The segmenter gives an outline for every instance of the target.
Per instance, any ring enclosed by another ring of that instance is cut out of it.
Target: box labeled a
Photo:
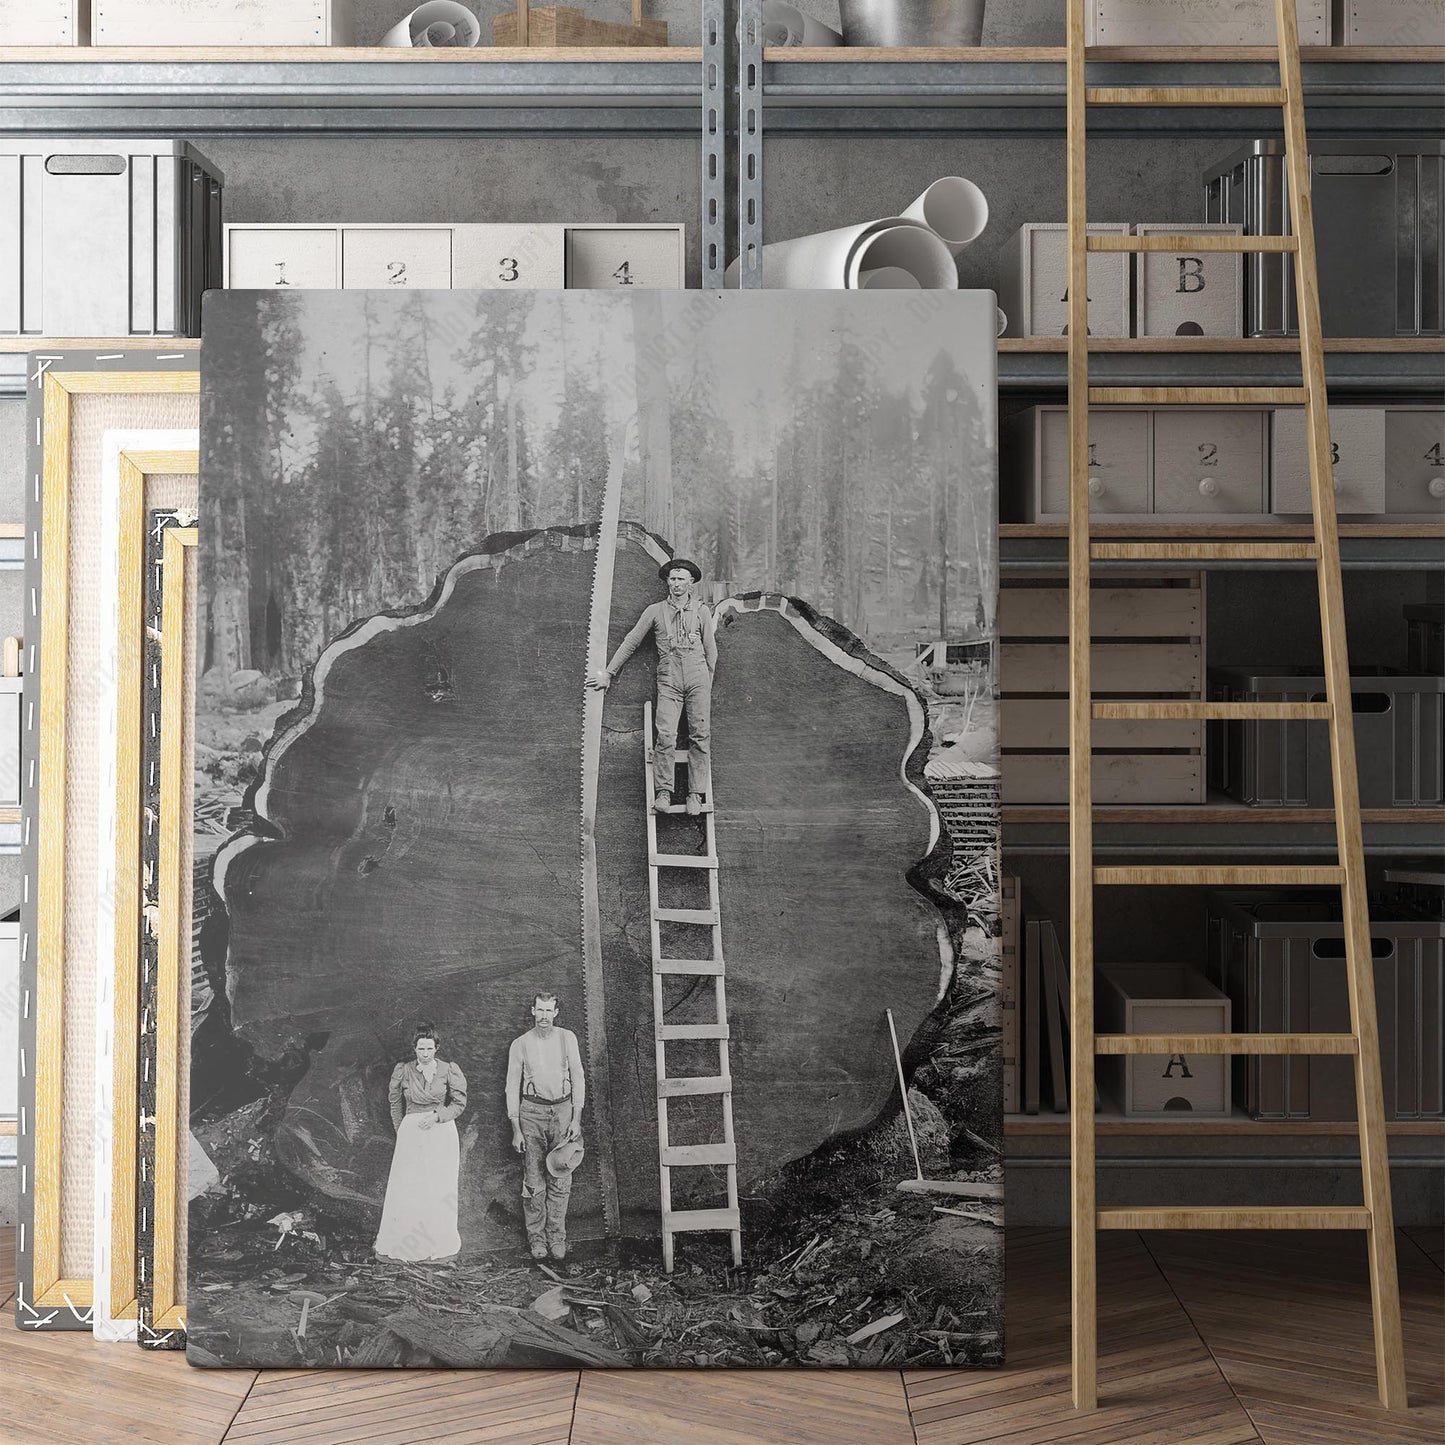
[[[1068,227],[1062,223],[1027,223],[999,250],[998,301],[1007,318],[1006,335],[1013,337],[1066,336],[1069,316],[1068,281]],[[1124,252],[1094,252],[1087,256],[1088,302],[1088,331],[1092,336],[1123,337],[1130,336],[1130,256]],[[1129,224],[1100,222],[1087,225],[1089,235],[1129,235]]]
[[[1240,252],[1185,249],[1174,251],[1143,251],[1135,257],[1137,336],[1202,336],[1235,338],[1243,336],[1243,257]],[[1241,224],[1143,223],[1133,227],[1136,235],[1243,235]]]

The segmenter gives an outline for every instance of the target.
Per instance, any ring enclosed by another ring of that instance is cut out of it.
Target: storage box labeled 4
[[[220,283],[222,176],[208,160],[185,142],[20,137],[0,142],[0,335],[91,337],[199,335],[201,294]]]
[[[1096,1014],[1098,1032],[1130,1034],[1225,1034],[1231,1031],[1231,1003],[1229,997],[1197,971],[1186,966],[1166,964],[1108,965],[1097,969]],[[1208,1118],[1228,1118],[1231,1110],[1230,1075],[1223,1055],[1112,1055],[1099,1058],[1100,1085],[1120,1104],[1126,1117],[1148,1117],[1182,1113]]]
[[[1195,336],[1240,337],[1243,333],[1243,257],[1241,253],[1201,250],[1174,252],[1141,252],[1135,257],[1136,291],[1136,334],[1140,336]],[[1137,235],[1241,235],[1244,228],[1240,224],[1148,223],[1134,226]]]

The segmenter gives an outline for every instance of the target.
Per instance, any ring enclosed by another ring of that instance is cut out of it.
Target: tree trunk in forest
[[[666,365],[665,334],[661,293],[643,290],[633,298],[633,332],[638,409],[640,458],[643,471],[644,526],[676,544],[672,494],[671,409]]]

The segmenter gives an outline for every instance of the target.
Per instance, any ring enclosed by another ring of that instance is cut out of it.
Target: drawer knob
[[[1090,474],[1088,482],[1088,490],[1091,497],[1099,497],[1103,495],[1105,491],[1105,485],[1102,477],[1096,474]]]
[[[1445,477],[1435,477],[1430,480],[1428,484],[1428,490],[1431,496],[1437,499],[1445,497]]]
[[[1219,488],[1217,480],[1212,477],[1204,477],[1199,482],[1199,493],[1205,497],[1213,497],[1218,494]]]

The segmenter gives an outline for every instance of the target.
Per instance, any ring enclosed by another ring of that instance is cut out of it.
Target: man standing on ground
[[[555,993],[537,992],[531,1008],[535,1026],[514,1040],[510,1046],[505,1095],[514,1149],[524,1154],[523,1213],[532,1257],[564,1260],[566,1253],[566,1216],[572,1181],[570,1169],[554,1175],[545,1167],[548,1154],[567,1140],[579,1140],[586,1087],[576,1034],[555,1024],[558,1006]]]
[[[656,746],[654,754],[654,806],[660,813],[670,806],[675,775],[675,753],[679,720],[685,707],[689,734],[689,789],[686,799],[686,812],[697,815],[710,788],[710,695],[717,654],[711,609],[693,596],[693,585],[701,580],[701,569],[691,560],[675,558],[658,569],[669,593],[665,599],[646,608],[605,668],[590,676],[587,685],[605,690],[651,630],[657,652]]]

